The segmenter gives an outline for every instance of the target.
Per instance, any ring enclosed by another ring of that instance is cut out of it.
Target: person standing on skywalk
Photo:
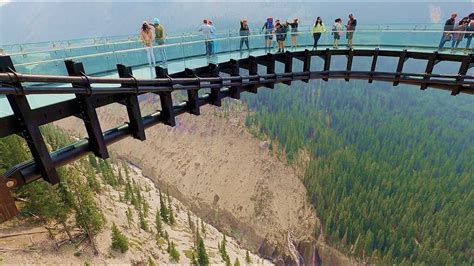
[[[465,37],[467,40],[466,49],[469,49],[470,47],[473,36],[474,33],[472,33],[474,30],[474,13],[470,13],[468,17],[468,23],[466,31],[469,33],[466,33]]]
[[[299,24],[299,20],[298,18],[294,18],[292,22],[287,24],[290,26],[291,34],[291,47],[293,50],[297,48],[298,29]]]
[[[154,18],[155,37],[155,41],[158,46],[161,46],[165,44],[166,34],[164,30],[164,27],[160,24],[160,20],[158,18]],[[167,61],[167,59],[166,52],[164,47],[158,49],[161,51],[162,61],[165,65]]]
[[[467,29],[468,22],[468,18],[466,17],[459,21],[459,23],[454,29],[451,46],[451,52],[454,53],[454,49],[457,48],[458,48],[459,43],[461,42],[464,37],[466,29]]]
[[[240,39],[240,56],[242,56],[242,49],[244,44],[245,44],[249,53],[250,53],[249,42],[249,38],[250,32],[247,19],[242,19],[240,22],[240,27],[239,31]]]
[[[451,40],[452,38],[452,32],[454,29],[456,20],[455,22],[455,20],[457,16],[457,13],[453,12],[451,15],[451,16],[445,23],[442,37],[439,45],[438,50],[440,50],[444,47],[445,43]]]
[[[333,47],[334,49],[338,49],[338,46],[340,39],[343,35],[343,31],[342,20],[341,18],[337,18],[334,23],[332,29],[332,33],[334,40]]]
[[[208,24],[208,20],[204,18],[203,23],[199,28],[198,31],[203,33],[204,38],[205,40],[206,54],[209,58],[210,57],[212,53],[213,42],[212,37],[212,27]]]
[[[144,21],[141,28],[140,35],[140,39],[144,45],[150,67],[155,66],[156,62],[153,49],[153,29],[155,28],[146,21]]]
[[[268,17],[262,28],[262,31],[265,35],[265,53],[270,52],[273,47],[273,38],[274,28],[273,19],[272,17]]]
[[[278,53],[285,52],[285,44],[288,28],[288,22],[284,23],[286,24],[282,24],[279,22],[278,21],[275,25],[275,29],[276,39],[278,43]]]
[[[321,17],[317,17],[317,18],[312,30],[314,42],[313,45],[313,50],[317,50],[317,45],[322,33],[327,31],[326,30],[326,29]]]
[[[217,46],[215,41],[214,41],[216,38],[216,28],[213,23],[212,20],[208,19],[208,24],[210,25],[211,29],[211,34],[212,44],[211,55],[212,55],[216,54],[217,50]]]
[[[352,48],[353,46],[353,40],[354,32],[356,29],[357,23],[357,19],[354,18],[353,14],[349,14],[349,19],[346,25],[346,29],[347,31],[346,36],[348,43],[349,48]]]

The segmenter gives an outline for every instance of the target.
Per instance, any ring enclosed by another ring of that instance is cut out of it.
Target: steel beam
[[[451,93],[451,95],[453,95],[454,96],[459,94],[462,88],[462,84],[464,81],[464,77],[467,73],[472,62],[474,57],[471,53],[468,57],[464,57],[461,63],[458,73],[459,76],[456,79],[456,83],[460,84],[459,85],[454,87]]]
[[[143,141],[146,139],[145,132],[142,120],[142,117],[137,94],[128,94],[125,103],[126,109],[127,107],[127,112],[129,119],[130,128],[132,132],[132,136],[136,139]],[[118,64],[117,67],[119,77],[124,78],[129,78],[133,77],[133,73],[131,68],[121,64]]]
[[[373,52],[373,57],[370,71],[371,73],[375,72],[377,62],[379,53],[380,52],[379,48],[376,48]],[[368,80],[369,83],[372,83],[374,79],[370,78]]]
[[[397,66],[395,80],[393,84],[393,86],[397,86],[399,85],[399,81],[398,80],[400,77],[403,70],[404,64],[408,59],[407,55],[407,51],[406,49],[401,53],[399,55],[399,60]]]
[[[20,134],[25,140],[35,161],[37,162],[37,166],[41,174],[45,180],[52,184],[56,184],[60,181],[59,176],[55,168],[37,122],[32,115],[32,111],[25,95],[7,95],[7,99],[12,109],[18,125],[21,130]],[[6,72],[15,73],[15,69],[10,57],[6,56],[0,56],[0,72]],[[8,84],[8,85],[13,86],[17,89],[21,90],[22,86],[19,81]]]
[[[162,92],[158,93],[160,98],[161,108],[160,116],[161,116],[165,124],[169,126],[174,127],[176,124],[171,91],[169,92]],[[159,78],[169,78],[171,79],[169,75],[168,74],[168,70],[167,68],[163,68],[159,66],[155,66],[156,77]]]
[[[81,94],[76,94],[76,100],[79,107],[81,111],[80,116],[83,121],[88,135],[89,140],[90,150],[98,157],[104,159],[108,159],[109,155],[103,136],[101,127],[96,110],[93,103],[94,99],[93,96],[89,96]],[[77,63],[71,60],[66,60],[65,62],[67,71],[70,76],[85,76],[84,68],[82,63]],[[75,87],[82,87],[83,85],[73,83],[72,86]]]
[[[354,54],[354,50],[351,48],[350,48],[348,53],[347,62],[346,71],[351,71],[352,69],[353,60]],[[346,82],[350,80],[349,76],[348,78],[345,78],[345,80]]]
[[[331,63],[331,60],[332,50],[331,50],[328,48],[326,48],[324,58],[324,69],[323,71],[328,73],[328,76],[329,76],[330,67]],[[322,79],[327,82],[328,81],[328,77],[327,77],[325,78]]]
[[[425,74],[432,74],[432,73],[437,62],[438,55],[438,51],[433,52],[435,53],[430,54],[425,71]],[[422,90],[423,90],[427,89],[428,85],[428,83],[423,83],[420,88]],[[423,80],[426,81],[430,79],[429,77],[424,77]]]

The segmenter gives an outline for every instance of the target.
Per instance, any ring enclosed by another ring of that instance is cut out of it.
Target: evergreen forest
[[[322,226],[317,228],[315,235],[324,234],[325,239],[345,252],[371,263],[387,265],[395,263],[458,264],[473,264],[474,222],[474,97],[468,95],[450,96],[448,92],[432,90],[422,91],[417,87],[377,83],[370,85],[366,82],[356,81],[347,82],[341,81],[313,81],[307,84],[299,81],[290,87],[281,85],[272,90],[262,88],[257,95],[245,95],[244,100],[251,109],[245,123],[256,136],[271,139],[271,148],[284,154],[289,163],[294,163],[302,149],[310,153],[310,160],[304,171],[303,181],[318,217],[322,220]]]

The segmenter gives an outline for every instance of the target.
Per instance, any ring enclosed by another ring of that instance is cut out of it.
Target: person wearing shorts
[[[271,49],[273,46],[273,35],[274,31],[273,18],[269,17],[263,26],[262,29],[265,35],[265,51],[266,53],[271,51]]]
[[[357,20],[354,18],[353,14],[349,14],[349,19],[346,26],[347,33],[346,36],[348,43],[349,48],[352,48],[353,44],[353,40],[354,32],[356,28],[357,24]]]
[[[291,48],[296,49],[297,45],[298,30],[299,20],[298,18],[294,18],[293,21],[293,22],[287,24],[290,26],[291,32]]]
[[[337,20],[336,18],[334,25],[333,23],[332,33],[334,40],[333,47],[334,49],[338,49],[339,40],[343,34],[342,27],[342,21],[339,17]]]

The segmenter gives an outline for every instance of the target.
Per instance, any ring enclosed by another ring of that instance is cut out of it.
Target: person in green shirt
[[[313,50],[316,50],[317,48],[318,42],[320,38],[322,33],[327,31],[326,30],[325,25],[320,17],[317,17],[317,18],[312,30],[314,42],[313,45]]]
[[[160,24],[160,20],[158,18],[154,18],[155,38],[155,40],[158,46],[164,45],[166,37],[166,32],[165,34],[164,27]],[[165,63],[167,62],[167,58],[165,49],[163,46],[160,50],[162,58],[162,62]]]

